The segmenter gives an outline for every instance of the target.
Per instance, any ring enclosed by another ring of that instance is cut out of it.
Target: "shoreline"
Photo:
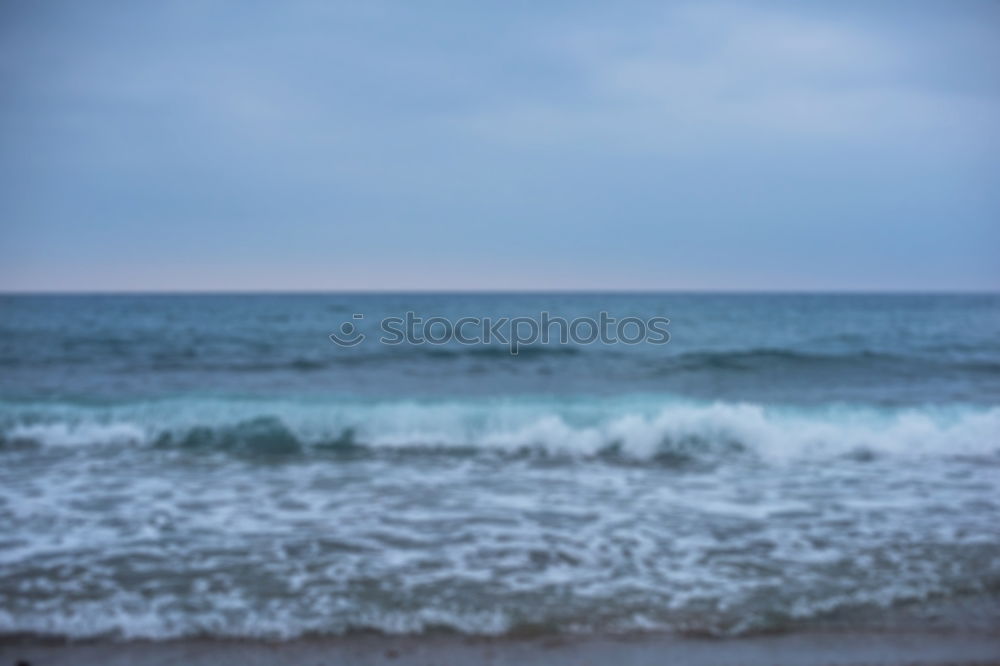
[[[32,666],[123,666],[127,664],[158,666],[167,664],[237,666],[262,666],[266,664],[339,664],[411,666],[478,664],[505,666],[541,664],[639,666],[678,664],[685,666],[814,666],[1000,664],[1000,632],[987,633],[852,632],[814,632],[732,638],[692,638],[665,634],[621,636],[508,638],[475,638],[456,636],[360,636],[301,639],[286,642],[228,639],[182,639],[165,641],[87,642],[58,643],[28,638],[0,643],[0,664],[28,663]]]

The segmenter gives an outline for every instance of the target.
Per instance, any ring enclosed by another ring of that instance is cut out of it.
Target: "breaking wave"
[[[31,446],[112,446],[131,445],[258,454],[304,454],[312,451],[504,454],[526,454],[558,457],[672,461],[746,455],[772,461],[852,455],[993,456],[1000,453],[1000,407],[951,407],[882,409],[843,406],[796,410],[748,403],[689,403],[640,396],[627,400],[570,400],[550,401],[525,399],[433,402],[401,401],[364,403],[351,401],[172,400],[105,406],[7,404],[0,407],[0,450]]]

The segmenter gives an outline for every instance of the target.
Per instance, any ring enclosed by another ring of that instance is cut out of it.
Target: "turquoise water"
[[[1000,299],[992,295],[794,295],[600,294],[3,296],[0,308],[0,631],[77,637],[294,636],[369,630],[403,633],[448,630],[471,634],[660,630],[718,634],[794,629],[825,622],[869,623],[881,613],[984,599],[994,608],[1000,581]],[[379,321],[409,311],[428,317],[598,316],[669,317],[669,344],[528,345],[515,357],[502,345],[380,345]],[[328,338],[348,321],[368,338],[347,349]]]

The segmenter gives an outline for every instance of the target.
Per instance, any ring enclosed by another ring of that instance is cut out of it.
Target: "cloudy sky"
[[[1000,2],[663,3],[511,2],[190,2],[3,2],[0,14],[0,290],[261,289],[1000,289]]]

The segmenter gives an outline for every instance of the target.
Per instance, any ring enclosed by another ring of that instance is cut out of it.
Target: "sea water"
[[[354,294],[1,296],[0,301],[0,633],[65,637],[164,638],[203,636],[287,638],[369,631],[411,634],[446,630],[470,635],[660,631],[720,635],[786,630],[836,623],[868,627],[896,616],[946,627],[1000,623],[1000,297],[993,295],[662,294]],[[408,312],[430,317],[597,317],[669,318],[668,344],[528,344],[515,357],[501,344],[380,344],[379,324]],[[328,338],[348,321],[367,336],[363,343],[345,348]]]

